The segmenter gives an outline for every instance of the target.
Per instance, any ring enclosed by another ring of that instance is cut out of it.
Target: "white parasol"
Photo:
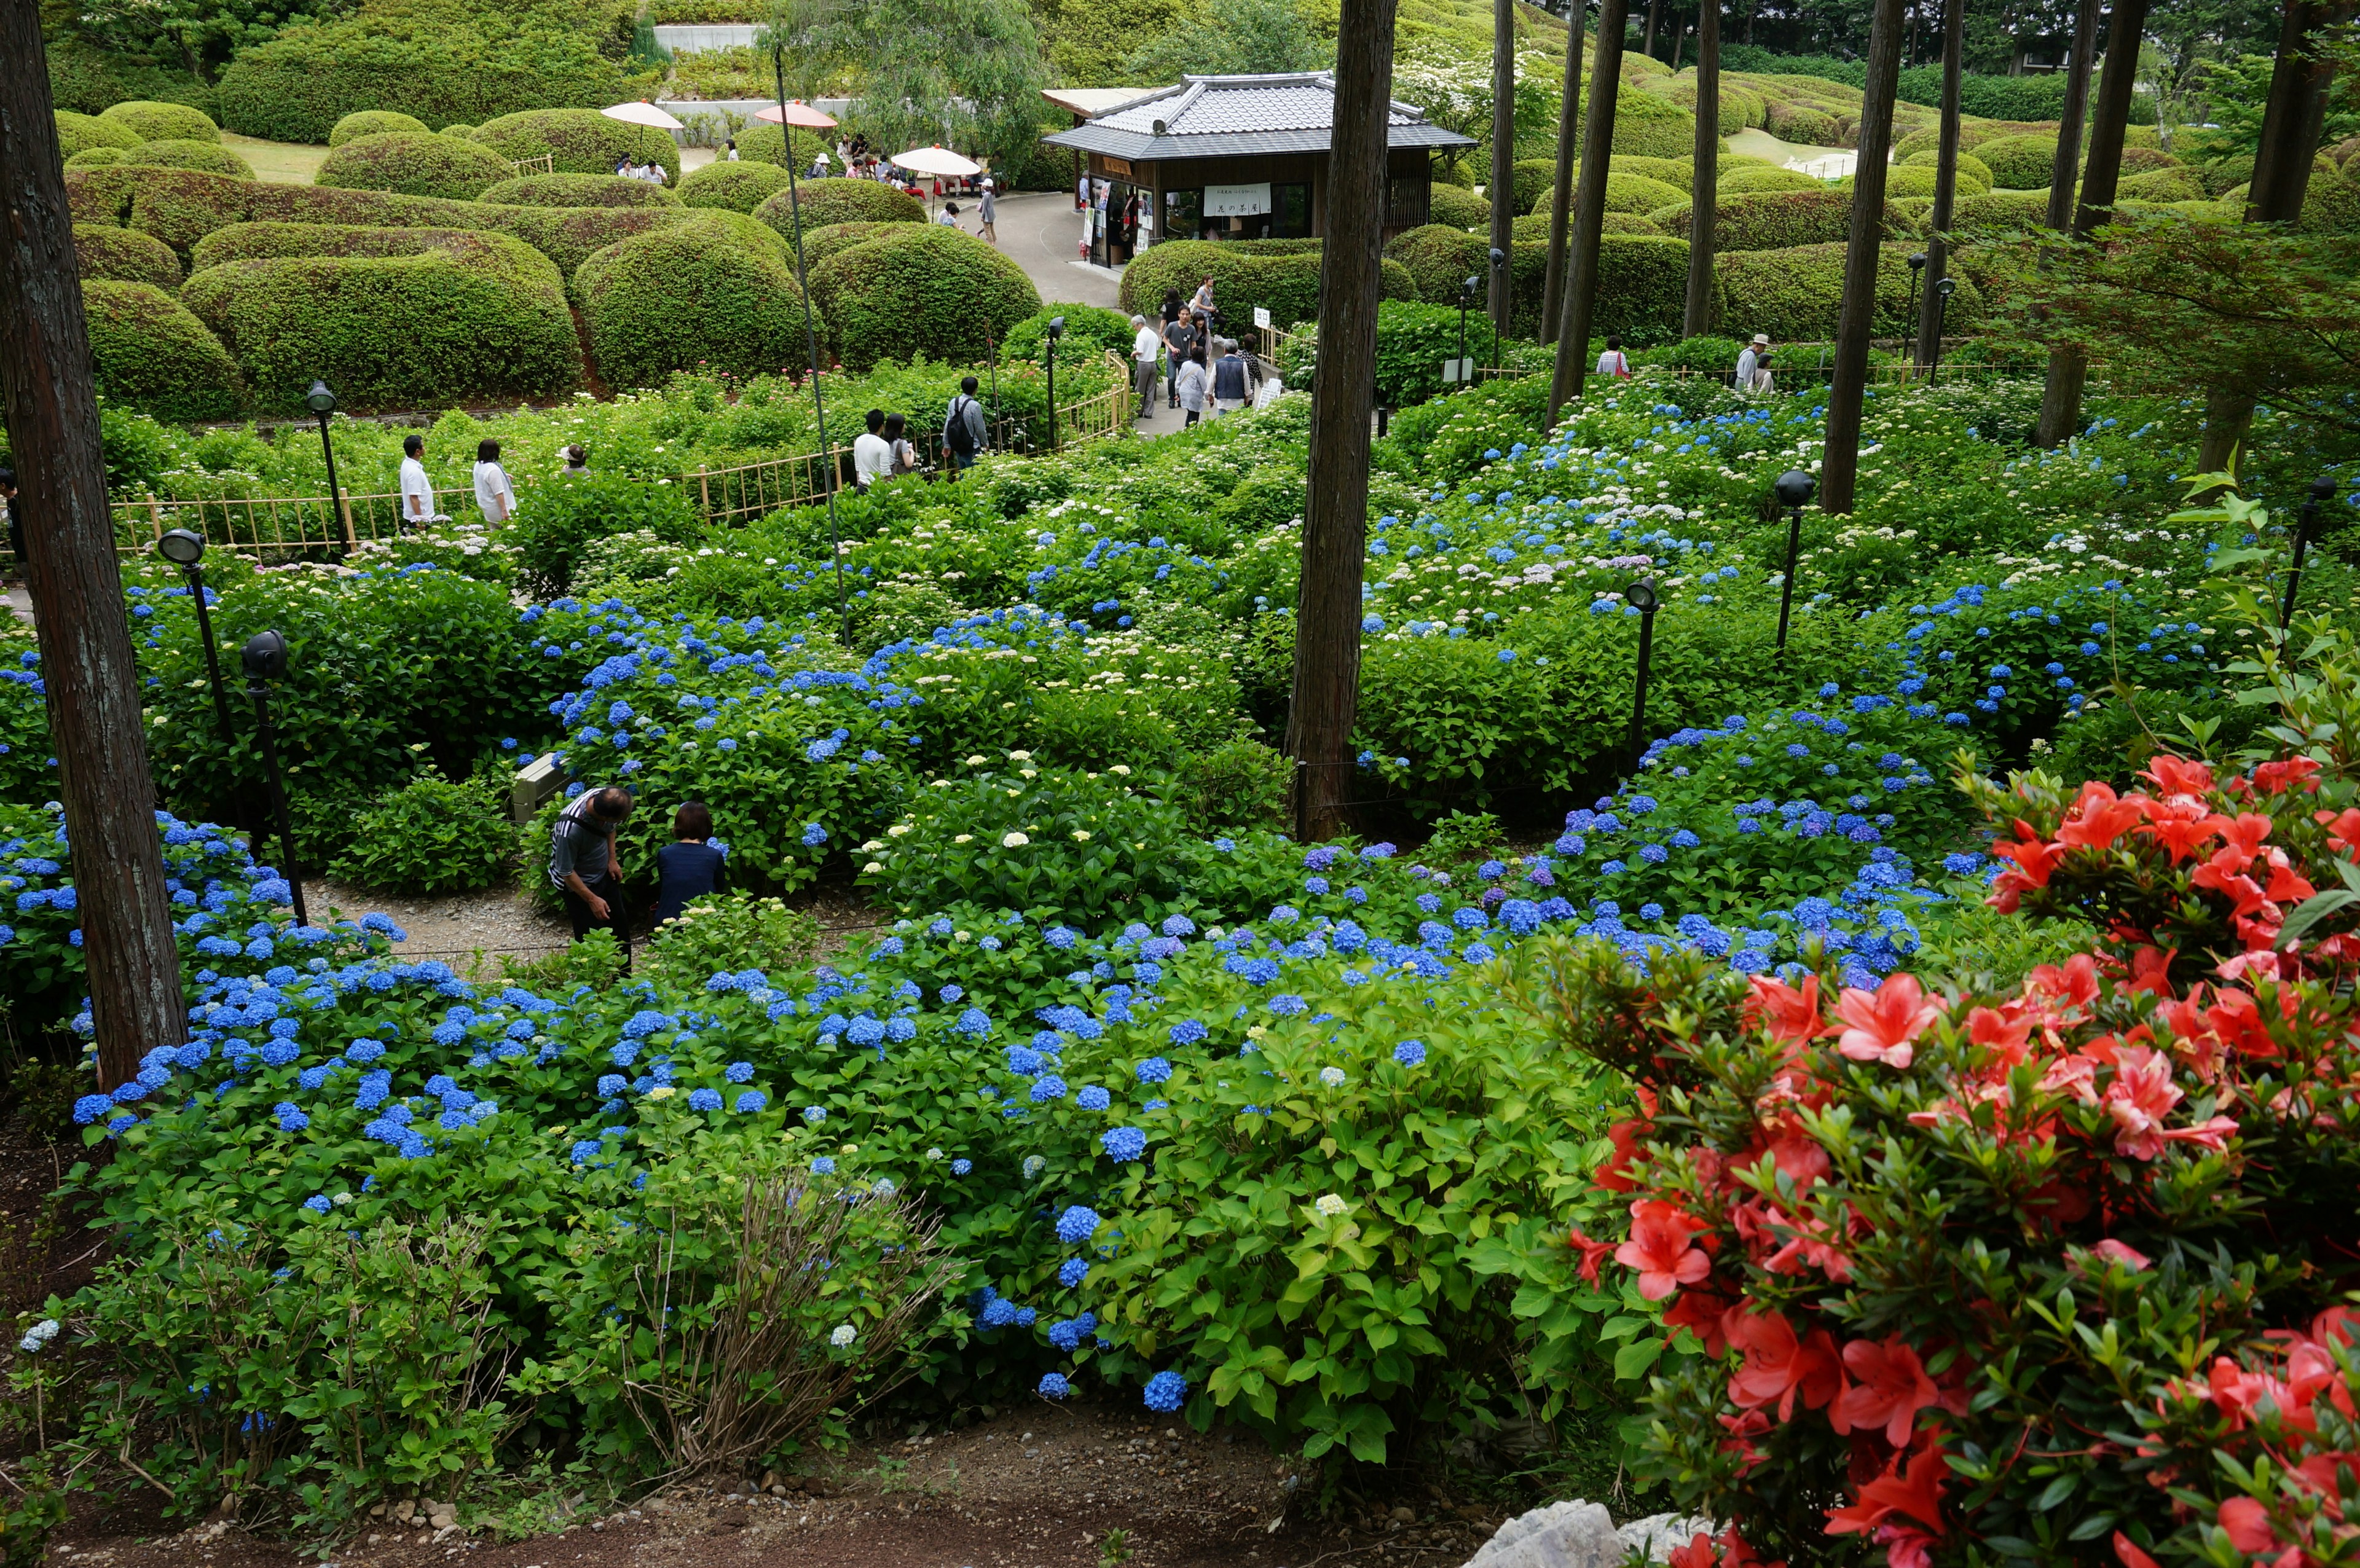
[[[670,131],[683,129],[683,124],[662,109],[644,101],[610,105],[599,112],[605,116],[628,123]]]
[[[980,164],[953,151],[936,146],[912,149],[890,158],[895,166],[915,172],[951,177],[968,177],[979,173],[982,168]]]
[[[767,105],[756,113],[755,119],[773,124],[781,123],[782,119],[788,124],[815,130],[833,128],[838,124],[834,118],[799,100],[788,102],[783,110],[777,104]]]

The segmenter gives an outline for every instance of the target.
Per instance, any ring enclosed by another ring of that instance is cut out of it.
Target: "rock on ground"
[[[1663,1513],[1617,1528],[1604,1506],[1575,1498],[1536,1508],[1508,1521],[1466,1564],[1464,1568],[1621,1568],[1635,1548],[1651,1563],[1667,1562],[1671,1550],[1687,1543],[1697,1531],[1712,1530],[1709,1522]]]

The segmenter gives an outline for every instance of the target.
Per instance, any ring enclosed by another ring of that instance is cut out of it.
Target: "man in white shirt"
[[[1772,343],[1767,334],[1757,332],[1740,354],[1735,370],[1734,387],[1742,395],[1756,390],[1761,359],[1765,358]]]
[[[887,418],[883,410],[872,408],[866,416],[867,431],[854,441],[855,477],[858,487],[865,492],[876,481],[890,474],[892,471],[892,446],[880,434]]]
[[[1164,346],[1163,334],[1147,323],[1143,316],[1135,314],[1130,320],[1134,331],[1134,390],[1140,400],[1140,408],[1134,419],[1151,419],[1159,388],[1158,360]]]
[[[403,443],[404,457],[399,467],[399,488],[400,527],[406,530],[422,527],[431,522],[449,520],[436,511],[433,486],[422,464],[423,439],[416,433],[405,437]]]

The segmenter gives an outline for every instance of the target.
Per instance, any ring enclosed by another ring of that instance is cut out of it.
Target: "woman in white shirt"
[[[474,487],[479,507],[487,522],[502,526],[513,517],[517,505],[511,482],[499,463],[500,445],[497,441],[486,439],[479,443],[477,460],[474,468]]]
[[[1185,412],[1184,429],[1198,423],[1207,405],[1210,382],[1202,340],[1191,348],[1177,372],[1175,385],[1180,406]]]

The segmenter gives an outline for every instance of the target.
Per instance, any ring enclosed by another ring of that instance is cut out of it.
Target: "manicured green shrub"
[[[1773,136],[1788,142],[1815,146],[1835,147],[1844,145],[1844,138],[1839,123],[1833,115],[1818,109],[1786,103],[1771,102],[1766,108],[1767,128]]]
[[[751,215],[770,196],[785,191],[790,181],[786,170],[771,163],[716,161],[691,171],[682,178],[676,191],[681,201],[690,207],[728,210]]]
[[[1721,253],[1715,257],[1719,286],[1718,329],[1739,339],[1762,331],[1777,343],[1830,339],[1835,334],[1841,315],[1845,245],[1839,243],[1763,251]],[[1915,329],[1909,309],[1911,272],[1906,262],[1913,245],[1888,242],[1880,250],[1874,331],[1878,335],[1898,335]],[[1960,273],[1958,289],[1947,308],[1946,332],[1968,335],[1982,322],[1983,299],[1971,278]]]
[[[1686,199],[1687,193],[1683,188],[1636,174],[1609,173],[1605,184],[1605,202],[1607,211],[1644,214],[1666,206],[1677,204]]]
[[[2333,171],[2314,171],[2306,188],[2299,227],[2309,233],[2349,234],[2360,232],[2360,184]]]
[[[1610,157],[1610,173],[1640,176],[1675,187],[1684,192],[1692,191],[1695,171],[1694,164],[1690,158],[1657,158],[1616,154]]]
[[[477,127],[474,125],[461,122],[454,122],[440,128],[437,134],[454,137],[472,138],[473,134]]]
[[[608,174],[560,174],[535,175],[506,180],[484,191],[475,200],[487,203],[550,208],[639,207],[677,207],[683,199],[668,189],[646,180],[620,178]]]
[[[106,146],[90,147],[63,159],[63,169],[70,171],[117,166],[126,161],[127,149]]]
[[[80,275],[85,281],[94,279],[143,283],[169,291],[178,289],[183,276],[180,262],[169,246],[143,233],[104,224],[78,223],[74,225],[74,245]]]
[[[347,142],[365,136],[386,134],[430,134],[431,128],[425,122],[407,114],[386,110],[366,110],[348,114],[338,120],[329,134],[326,144],[331,150],[340,147]]]
[[[849,368],[864,371],[882,360],[916,357],[972,364],[985,355],[985,321],[998,336],[1041,310],[1041,297],[1021,267],[994,246],[946,226],[898,224],[809,268],[810,287],[839,358]]]
[[[246,405],[246,393],[238,366],[217,337],[182,303],[152,284],[85,279],[82,293],[99,393],[111,400],[170,421],[234,418]]]
[[[2225,199],[2231,191],[2244,186],[2253,178],[2255,159],[2252,154],[2234,154],[2216,160],[2208,158],[2192,166],[2204,184],[2209,195],[2215,199]]]
[[[417,895],[456,893],[487,887],[504,877],[516,858],[519,835],[508,814],[508,790],[495,766],[464,781],[453,781],[432,767],[399,787],[386,791],[354,815],[342,855],[329,867],[331,876],[362,887]]]
[[[2048,188],[2052,182],[2059,143],[2054,136],[2020,136],[1997,138],[1978,147],[1976,156],[1990,169],[1994,189],[2025,191]]]
[[[1721,199],[1716,206],[1715,249],[1724,251],[1767,251],[1848,239],[1850,232],[1852,202],[1849,191],[1825,190],[1742,193]],[[1674,236],[1687,237],[1689,215],[1684,209],[1675,216],[1653,214]],[[1885,223],[1887,234],[1896,232],[1895,215],[1888,212]]]
[[[367,190],[456,201],[472,201],[512,174],[507,159],[487,147],[431,134],[389,132],[358,136],[332,150],[314,175],[314,183],[324,188]]]
[[[1652,93],[1625,90],[1617,95],[1615,122],[1611,148],[1612,154],[1683,160],[1692,155],[1694,141],[1694,116],[1689,111]]]
[[[548,155],[553,158],[554,172],[612,175],[617,165],[628,159],[662,166],[670,181],[679,180],[679,147],[665,132],[613,119],[589,108],[560,108],[510,114],[480,125],[470,139],[495,151],[505,159],[519,160]]]
[[[223,72],[217,91],[223,123],[244,134],[286,142],[325,143],[341,119],[362,109],[400,110],[434,130],[460,121],[479,124],[516,113],[574,104],[587,111],[638,93],[623,62],[630,37],[632,8],[619,0],[521,0],[494,7],[462,0],[372,0],[371,4],[332,21],[286,27],[268,41],[242,50]]]
[[[115,103],[98,117],[131,133],[141,141],[184,141],[220,142],[220,129],[211,116],[184,103],[136,101]]]
[[[1684,304],[1688,246],[1684,241],[1610,230],[1601,234],[1596,332],[1620,333],[1633,348],[1676,336]],[[1488,238],[1429,225],[1398,235],[1385,246],[1386,260],[1403,263],[1422,299],[1455,305],[1463,278],[1487,272]],[[1520,240],[1512,249],[1512,336],[1526,339],[1538,337],[1546,283],[1546,226],[1530,241]],[[1524,222],[1544,225],[1547,220],[1528,214]]]
[[[776,245],[748,244],[716,223],[679,223],[619,242],[595,254],[578,270],[574,284],[600,377],[614,390],[659,385],[675,371],[699,367],[745,376],[782,370],[803,357],[807,345],[803,301],[790,262]]]
[[[293,408],[313,377],[326,377],[348,408],[411,408],[555,396],[571,389],[581,378],[580,349],[561,278],[547,258],[519,240],[494,234],[406,229],[320,229],[314,253],[224,262],[194,272],[181,296],[229,348],[267,408]],[[300,242],[281,225],[270,238],[281,246]]]
[[[1666,231],[1649,215],[1612,212],[1601,214],[1601,233],[1611,234],[1663,235]],[[1537,242],[1545,245],[1548,237],[1548,217],[1539,213],[1527,213],[1514,220],[1513,239],[1520,243]]]
[[[1460,229],[1468,229],[1488,224],[1491,204],[1483,198],[1454,186],[1439,185],[1429,188],[1429,222]]]
[[[1513,164],[1513,210],[1519,213],[1530,212],[1553,191],[1555,176],[1555,158],[1519,159]],[[1447,221],[1437,216],[1434,221]]]
[[[247,180],[256,179],[253,169],[241,156],[214,141],[185,139],[148,141],[116,154],[115,162],[124,166],[187,169]]]
[[[1046,325],[1053,317],[1062,318],[1065,324],[1057,353],[1061,365],[1070,365],[1080,360],[1109,352],[1124,358],[1130,354],[1135,336],[1126,313],[1087,305],[1052,302],[1024,321],[1009,329],[1000,343],[1002,361],[1022,360],[1038,364],[1045,358]]]
[[[1964,234],[2014,230],[2046,222],[2047,192],[1995,190],[1986,195],[1960,198],[1953,210],[1953,230]]]
[[[759,121],[739,130],[736,136],[741,162],[753,162],[783,169],[784,150],[788,144],[782,139],[779,125]],[[812,169],[816,153],[829,151],[833,166],[833,148],[809,128],[795,127],[792,143],[794,156],[793,169],[799,176]]]
[[[520,564],[529,587],[551,598],[566,593],[585,552],[598,539],[643,529],[661,540],[675,545],[695,539],[698,522],[691,498],[679,485],[650,483],[617,471],[587,470],[578,473],[561,473],[521,486],[513,529],[520,552]]]
[[[87,149],[101,147],[121,149],[137,146],[142,138],[126,125],[97,116],[60,110],[55,114],[62,158],[69,159]]]
[[[2208,200],[2202,182],[2193,170],[2173,167],[2160,167],[2124,176],[2118,186],[2119,199],[2169,202]],[[2313,175],[2314,182],[2321,177]]]
[[[2124,173],[2143,172],[2158,169],[2186,167],[2181,159],[2158,147],[2126,146],[2120,152],[2121,167]],[[2086,167],[2086,150],[2083,156]]]
[[[828,257],[904,226],[895,223],[862,222],[807,227],[803,246],[803,265],[808,271]]]
[[[906,194],[877,181],[847,179],[799,180],[794,191],[781,190],[762,201],[753,212],[756,219],[771,226],[792,245],[795,236],[794,214],[799,212],[807,231],[844,223],[925,223],[925,205]]]
[[[1991,168],[1973,154],[1961,152],[1957,156],[1958,189],[1962,194],[1968,191],[1970,179],[1981,187],[1978,195],[1994,188]],[[1938,169],[1939,158],[1939,147],[1929,147],[1899,160],[1899,166]]]
[[[1826,189],[1826,182],[1796,169],[1756,166],[1731,169],[1720,171],[1716,177],[1716,194],[1721,197],[1750,193]]]

